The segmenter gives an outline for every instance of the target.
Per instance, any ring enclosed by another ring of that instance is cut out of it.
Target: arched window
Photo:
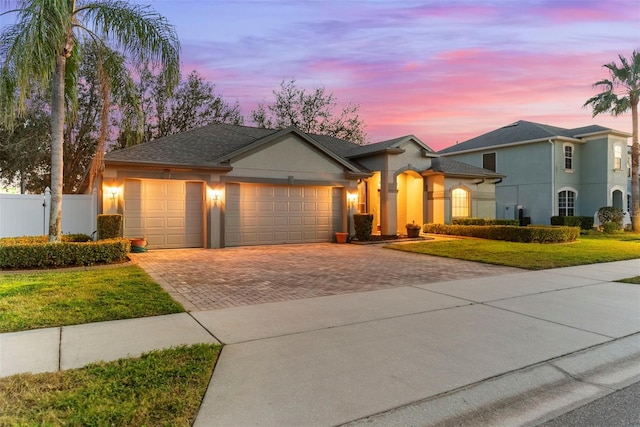
[[[563,190],[558,193],[558,212],[559,216],[575,216],[575,206],[576,192],[569,190]]]
[[[451,193],[452,217],[470,217],[470,198],[469,191],[463,188],[454,188]]]

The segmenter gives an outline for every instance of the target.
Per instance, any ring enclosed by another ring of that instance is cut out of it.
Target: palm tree
[[[594,118],[598,113],[609,112],[615,116],[631,110],[632,124],[631,175],[632,184],[631,201],[632,226],[634,231],[640,232],[640,201],[638,168],[640,157],[640,150],[638,136],[638,106],[640,95],[640,52],[633,51],[630,60],[618,54],[621,63],[620,66],[614,62],[603,65],[609,70],[610,78],[598,81],[592,86],[603,88],[603,92],[596,95],[585,102],[584,107],[591,105]]]
[[[164,18],[146,6],[132,5],[120,0],[17,0],[18,7],[2,14],[17,13],[17,21],[0,34],[0,117],[9,126],[15,117],[24,111],[25,101],[32,86],[51,87],[51,137],[52,143],[51,166],[51,208],[49,234],[49,242],[61,241],[61,210],[63,179],[63,149],[65,117],[65,98],[74,105],[78,65],[82,58],[77,46],[82,39],[90,39],[105,46],[110,45],[122,52],[135,62],[160,64],[166,81],[176,85],[179,77],[179,42],[174,29]],[[108,84],[101,93],[108,97]]]

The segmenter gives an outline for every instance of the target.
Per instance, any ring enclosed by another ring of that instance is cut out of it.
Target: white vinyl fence
[[[44,194],[36,195],[10,194],[0,194],[0,237],[12,237],[42,235],[48,234],[51,199],[49,187]],[[91,195],[63,195],[62,204],[62,230],[63,234],[76,233],[82,233],[90,235],[97,229],[97,193],[95,190]]]

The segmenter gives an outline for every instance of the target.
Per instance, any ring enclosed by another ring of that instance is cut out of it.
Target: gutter
[[[181,165],[166,163],[156,163],[132,161],[111,161],[105,160],[105,166],[114,167],[120,166],[129,167],[139,167],[148,169],[179,170],[183,171],[196,170],[218,171],[225,172],[233,170],[233,166],[221,165]]]

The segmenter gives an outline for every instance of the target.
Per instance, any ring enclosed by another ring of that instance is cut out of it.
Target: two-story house
[[[521,120],[437,152],[441,156],[493,171],[506,176],[496,186],[496,218],[518,219],[519,210],[535,224],[549,224],[551,216],[592,216],[602,206],[613,206],[629,211],[630,199],[630,157],[627,140],[631,134],[596,125],[568,129]]]

